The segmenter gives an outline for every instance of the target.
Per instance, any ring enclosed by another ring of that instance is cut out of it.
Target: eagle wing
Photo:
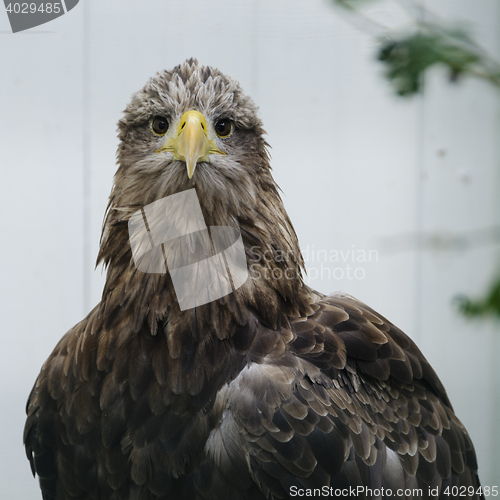
[[[315,311],[310,317],[291,319],[283,328],[292,334],[289,349],[276,355],[272,352],[258,363],[252,363],[242,370],[236,379],[219,392],[216,405],[222,409],[219,424],[212,432],[206,446],[209,461],[201,485],[205,491],[219,491],[213,498],[226,498],[224,492],[231,490],[234,498],[262,498],[262,494],[250,493],[256,483],[266,498],[286,498],[307,494],[306,489],[319,489],[332,495],[366,498],[402,495],[402,498],[430,498],[432,489],[438,487],[440,497],[449,498],[457,485],[468,497],[481,498],[475,453],[467,431],[455,415],[440,380],[412,340],[388,321],[363,304],[350,297],[338,295],[323,298],[314,305]]]
[[[98,369],[99,336],[90,334],[96,311],[64,336],[45,364],[28,401],[24,443],[34,472],[38,474],[45,500],[56,498],[127,498],[274,499],[295,497],[305,489],[334,488],[328,492],[342,496],[355,494],[361,498],[384,497],[382,488],[404,498],[427,498],[437,486],[441,496],[448,486],[464,488],[468,497],[481,498],[476,459],[471,439],[457,417],[435,372],[409,337],[368,307],[348,296],[329,296],[312,304],[313,313],[306,317],[282,317],[278,331],[257,322],[253,343],[245,348],[246,354],[234,358],[241,367],[229,363],[224,382],[211,402],[201,403],[198,412],[166,412],[165,399],[182,398],[185,393],[165,382],[155,368],[154,344],[161,354],[161,337],[134,337],[131,344],[102,352],[116,352],[107,369]],[[196,390],[203,393],[203,383]]]

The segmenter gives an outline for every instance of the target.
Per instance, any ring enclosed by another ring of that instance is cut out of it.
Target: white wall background
[[[0,9],[0,254],[2,259],[0,353],[0,428],[2,432],[0,459],[0,497],[12,499],[40,498],[21,444],[25,401],[41,365],[64,332],[84,316],[100,299],[104,278],[100,269],[94,271],[102,220],[115,169],[116,123],[129,98],[156,71],[176,65],[192,55],[236,78],[259,105],[272,149],[274,176],[284,192],[284,201],[309,260],[310,284],[326,293],[340,288],[373,306],[415,339],[444,382],[456,410],[475,442],[483,485],[500,485],[500,363],[500,329],[498,324],[463,320],[452,306],[452,298],[459,293],[477,295],[485,289],[498,266],[498,246],[473,238],[473,231],[499,225],[499,95],[485,83],[467,80],[450,86],[439,69],[427,76],[425,96],[405,101],[393,96],[374,57],[377,44],[372,36],[352,25],[328,0],[152,0],[148,2],[116,0],[85,0],[69,13],[52,22],[23,33],[11,34],[6,13]],[[434,11],[448,21],[464,21],[483,46],[500,57],[500,2],[489,0],[427,0]],[[404,25],[409,19],[395,1],[388,0],[371,7],[370,12],[386,29]],[[366,262],[325,262],[324,251],[375,250],[379,258]],[[347,264],[354,268],[363,279],[347,279]],[[320,277],[321,265],[343,279]]]

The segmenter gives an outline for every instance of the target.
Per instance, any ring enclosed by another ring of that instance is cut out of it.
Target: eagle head
[[[296,311],[298,293],[303,287],[301,271],[303,264],[297,237],[279,195],[279,189],[272,176],[267,145],[257,107],[236,81],[216,69],[201,65],[193,58],[169,71],[161,71],[148,81],[144,87],[133,95],[118,125],[119,130],[118,167],[103,227],[98,263],[102,261],[110,268],[103,297],[115,290],[119,281],[130,291],[135,285],[147,290],[153,287],[146,285],[156,279],[155,289],[169,287],[168,277],[143,276],[134,266],[127,225],[134,214],[157,201],[194,188],[206,226],[236,228],[241,235],[251,279],[235,294],[240,303],[262,308],[256,301],[264,302],[270,324],[274,324],[284,303]]]

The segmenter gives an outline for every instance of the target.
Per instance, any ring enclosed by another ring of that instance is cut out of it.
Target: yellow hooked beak
[[[181,118],[180,123],[175,136],[170,138],[164,146],[157,150],[157,152],[170,151],[175,159],[186,162],[188,176],[190,180],[194,173],[197,162],[209,161],[209,154],[218,154],[225,155],[225,153],[217,148],[213,140],[208,140],[206,119],[203,114],[195,110],[191,110],[184,113]]]

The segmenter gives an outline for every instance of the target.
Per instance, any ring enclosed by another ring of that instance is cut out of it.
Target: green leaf
[[[458,297],[455,299],[460,310],[465,316],[472,317],[482,317],[491,316],[500,318],[500,277],[492,285],[484,298],[481,300],[474,301],[469,298],[464,296]]]
[[[392,40],[384,43],[379,52],[378,59],[386,65],[386,76],[391,82],[399,95],[405,96],[417,93],[421,87],[423,73],[432,66],[439,64],[447,66],[450,71],[450,79],[454,81],[465,72],[472,71],[472,67],[482,59],[463,31],[448,31],[434,27],[427,26],[426,32],[420,32],[413,35],[396,40]]]

